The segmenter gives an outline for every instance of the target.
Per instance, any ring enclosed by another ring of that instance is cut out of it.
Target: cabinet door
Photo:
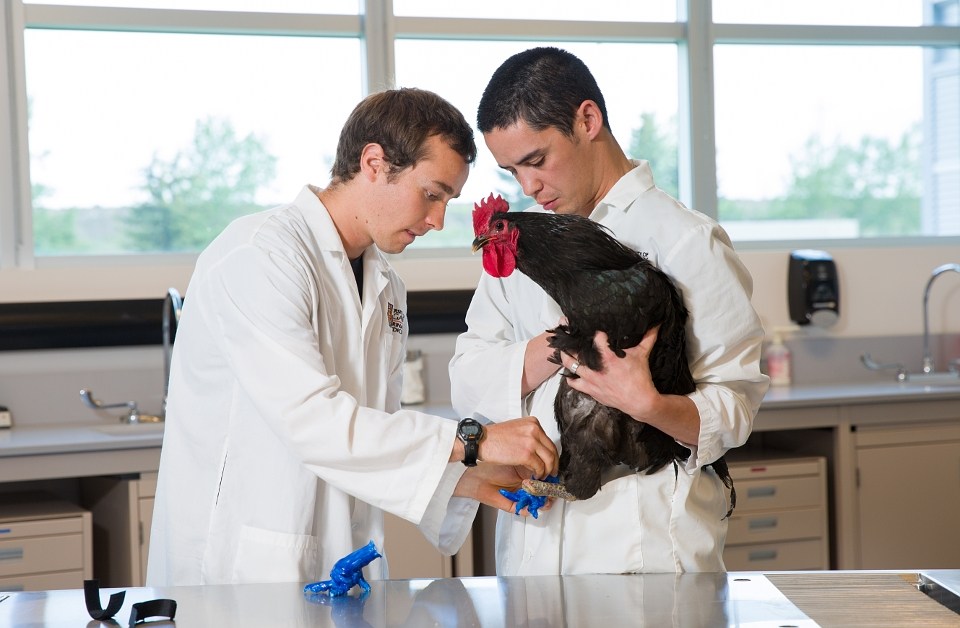
[[[960,545],[957,541],[957,533],[960,528],[960,440],[943,440],[955,435],[953,429],[915,427],[895,430],[878,430],[858,439],[858,444],[876,442],[877,446],[857,447],[858,483],[860,569],[955,568],[960,564]]]
[[[147,497],[139,500],[140,542],[140,586],[146,582],[146,572],[148,555],[150,540],[151,526],[154,507],[154,497]]]

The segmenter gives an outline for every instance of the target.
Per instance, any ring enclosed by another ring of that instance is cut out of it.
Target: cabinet
[[[416,526],[406,520],[384,512],[384,540],[385,550],[389,563],[389,578],[395,579],[467,577],[474,575],[472,533],[469,535],[458,553],[452,557],[443,555],[427,541]]]
[[[960,543],[956,540],[960,526],[960,425],[954,422],[920,425],[907,425],[884,427],[858,427],[855,436],[857,471],[857,494],[859,513],[857,545],[860,569],[955,568],[960,564]]]
[[[0,591],[26,591],[73,588],[82,588],[84,580],[93,577],[91,513],[74,504],[37,493],[4,494],[0,506]]]
[[[84,478],[81,482],[81,501],[92,512],[94,532],[94,563],[96,576],[101,582],[101,586],[114,587],[144,586],[157,477],[157,473],[144,473],[137,476],[101,477]]]
[[[724,554],[726,569],[733,571],[829,569],[829,547],[826,458],[820,457],[802,458],[762,459],[730,462],[729,468],[737,490],[738,504],[730,519]]]

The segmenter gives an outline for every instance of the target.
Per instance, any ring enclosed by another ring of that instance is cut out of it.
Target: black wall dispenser
[[[804,249],[791,251],[788,272],[788,291],[789,311],[791,319],[799,325],[812,325],[824,328],[834,325],[839,318],[840,306],[839,285],[836,264],[828,252],[818,250]]]

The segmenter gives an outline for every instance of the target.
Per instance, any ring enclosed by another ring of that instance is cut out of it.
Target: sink
[[[110,435],[119,436],[127,436],[155,434],[162,434],[164,429],[164,422],[153,422],[151,423],[121,423],[94,427],[93,429],[99,432]]]
[[[910,384],[930,386],[939,385],[960,385],[960,372],[949,372],[927,373],[906,373],[904,383]]]

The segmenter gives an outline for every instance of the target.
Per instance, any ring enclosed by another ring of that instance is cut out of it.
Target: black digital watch
[[[484,426],[476,420],[471,418],[464,418],[458,422],[457,436],[464,443],[464,453],[463,464],[468,467],[476,466],[477,462],[479,447],[479,443],[482,439],[485,433]]]

